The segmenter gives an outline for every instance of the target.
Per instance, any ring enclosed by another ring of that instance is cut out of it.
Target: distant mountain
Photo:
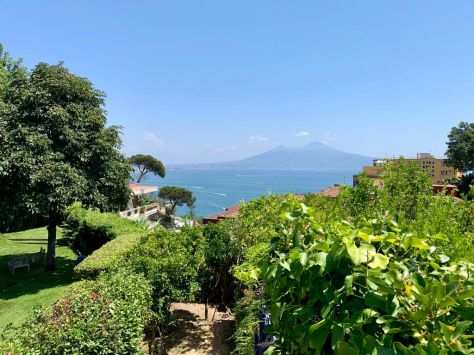
[[[210,164],[201,164],[187,167],[214,169],[248,169],[271,170],[303,170],[326,171],[357,171],[361,170],[362,166],[370,164],[372,160],[370,157],[344,152],[331,147],[319,142],[314,142],[301,147],[290,147],[280,146],[266,152],[241,160],[229,162]]]

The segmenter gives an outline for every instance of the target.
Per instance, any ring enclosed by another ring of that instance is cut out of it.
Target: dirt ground
[[[171,309],[177,320],[177,326],[175,331],[166,338],[165,343],[166,353],[170,355],[202,355],[206,354],[219,355],[226,355],[230,354],[231,348],[231,340],[234,324],[234,320],[230,314],[217,311],[214,307],[209,307],[208,318],[206,322],[204,313],[205,309],[203,304],[187,303],[174,303]]]

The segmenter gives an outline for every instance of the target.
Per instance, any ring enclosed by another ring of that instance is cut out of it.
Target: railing
[[[123,211],[119,212],[119,215],[122,217],[132,219],[144,218],[148,218],[150,216],[158,213],[163,214],[165,214],[165,207],[158,203],[151,203],[153,204],[138,207]]]

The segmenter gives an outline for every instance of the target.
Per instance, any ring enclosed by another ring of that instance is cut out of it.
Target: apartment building
[[[414,162],[419,165],[421,169],[427,173],[431,177],[433,185],[443,185],[448,183],[452,179],[460,176],[459,172],[454,168],[448,165],[446,159],[439,159],[428,153],[418,153],[416,158],[409,158],[404,160]],[[384,165],[388,162],[398,161],[401,159],[375,159],[372,166],[367,166],[363,167],[363,173],[374,180],[374,184],[381,186],[383,185],[382,176],[384,169]],[[354,177],[354,182],[356,182],[356,177]]]

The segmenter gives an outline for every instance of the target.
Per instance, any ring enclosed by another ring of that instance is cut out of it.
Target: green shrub
[[[137,245],[142,234],[140,233],[128,234],[120,235],[115,238],[96,250],[74,268],[74,272],[82,278],[94,278],[102,272],[106,271],[113,270],[124,256]]]
[[[344,218],[351,217],[352,220],[357,221],[361,219],[375,217],[379,211],[381,190],[375,186],[373,180],[363,174],[357,177],[357,185],[352,188],[345,188],[342,192],[340,200],[341,207],[345,212]],[[332,218],[331,222],[335,220]]]
[[[232,352],[233,355],[250,355],[254,354],[256,333],[259,322],[258,315],[260,309],[261,303],[260,299],[255,294],[252,290],[247,290],[242,298],[238,302],[234,308],[236,327],[233,338],[234,340],[235,346]]]
[[[136,247],[125,255],[122,264],[134,272],[142,274],[148,279],[153,289],[153,309],[159,321],[164,323],[168,320],[170,303],[174,301],[192,301],[199,290],[198,275],[198,270],[203,259],[200,236],[198,231],[191,228],[180,231],[172,231],[159,228],[142,237]]]
[[[73,286],[68,294],[49,308],[39,311],[17,331],[17,336],[15,343],[19,354],[51,355],[72,354],[142,354],[140,347],[144,332],[144,328],[149,316],[149,310],[151,303],[151,287],[143,276],[133,274],[128,271],[119,271],[115,273],[106,273],[95,281],[83,281]]]
[[[400,159],[400,161],[385,164],[383,175],[383,188],[380,193],[381,197],[380,205],[383,211],[388,211],[398,223],[414,221],[418,215],[427,205],[432,197],[432,189],[430,177],[420,168],[416,162]]]
[[[335,223],[329,228],[323,228],[316,222],[313,212],[305,206],[294,203],[287,203],[287,211],[280,220],[277,234],[270,243],[270,252],[257,263],[259,277],[264,290],[263,300],[271,313],[272,324],[271,331],[277,337],[276,350],[288,354],[381,354],[449,354],[470,353],[472,348],[474,303],[474,284],[471,276],[474,269],[471,264],[451,262],[440,250],[432,246],[430,237],[403,232],[394,222],[375,220],[358,228],[346,223]]]
[[[64,227],[64,235],[70,242],[73,250],[78,251],[85,255],[89,255],[106,243],[120,235],[134,233],[145,229],[144,225],[121,217],[117,214],[113,213],[103,213],[95,209],[87,209],[82,207],[80,203],[75,203],[68,209]]]
[[[265,196],[242,204],[240,210],[239,217],[233,232],[236,246],[239,250],[239,258],[243,257],[250,247],[262,241],[269,241],[275,234],[275,229],[281,213],[283,212],[284,204],[285,200],[297,201],[297,197],[291,194],[286,196]]]
[[[234,228],[234,221],[228,220],[215,224],[209,224],[203,227],[203,249],[204,259],[203,266],[200,271],[200,282],[203,301],[223,305],[232,304],[234,301],[236,283],[231,271],[237,260],[238,253],[233,232]]]
[[[242,292],[242,296],[237,302],[234,308],[236,327],[233,339],[234,339],[235,347],[232,354],[237,355],[249,355],[254,354],[257,330],[259,323],[259,319],[258,315],[264,302],[261,296],[262,292],[261,271],[259,266],[260,262],[266,258],[269,252],[269,242],[261,242],[250,248],[248,250],[245,256],[245,261],[233,268],[233,273],[236,279],[240,281],[245,287]]]

